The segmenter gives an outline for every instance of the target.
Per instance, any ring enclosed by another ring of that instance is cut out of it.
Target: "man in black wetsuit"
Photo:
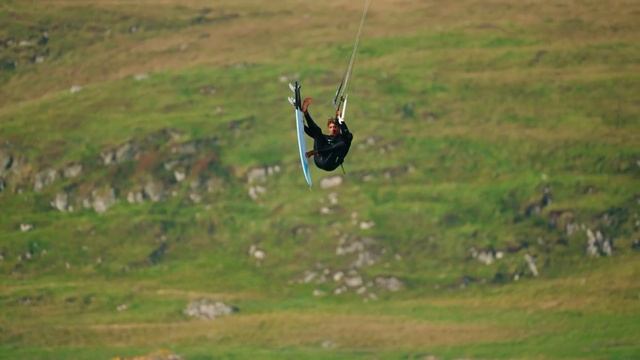
[[[314,162],[318,168],[328,171],[332,171],[342,164],[350,148],[353,136],[350,132],[339,111],[337,111],[335,118],[330,118],[327,123],[330,135],[323,134],[321,129],[313,120],[308,111],[308,108],[312,100],[311,98],[305,98],[301,107],[307,123],[304,127],[305,133],[314,139],[314,150],[308,151],[305,156],[309,157],[314,156]]]

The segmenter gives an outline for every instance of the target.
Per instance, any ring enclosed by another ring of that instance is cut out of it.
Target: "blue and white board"
[[[312,182],[310,170],[307,157],[306,156],[306,144],[303,119],[304,115],[301,109],[300,89],[300,85],[297,81],[295,85],[291,84],[289,85],[294,94],[294,98],[289,98],[289,102],[294,106],[294,112],[295,112],[298,147],[302,170],[306,181],[309,186],[312,186]]]

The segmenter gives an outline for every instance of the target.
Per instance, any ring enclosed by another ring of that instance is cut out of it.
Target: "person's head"
[[[339,134],[340,133],[340,129],[338,123],[338,121],[334,118],[329,118],[327,122],[327,124],[328,130],[330,135],[335,136]]]

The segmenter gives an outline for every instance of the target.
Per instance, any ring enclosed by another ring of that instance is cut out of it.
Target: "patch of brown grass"
[[[420,321],[379,316],[291,313],[236,315],[209,321],[196,320],[185,322],[161,323],[130,323],[83,326],[65,326],[57,327],[58,334],[63,334],[56,342],[60,345],[79,346],[93,344],[108,344],[112,346],[151,346],[159,344],[188,342],[205,337],[210,344],[222,343],[226,345],[265,346],[275,347],[290,346],[318,346],[325,341],[331,341],[339,348],[384,350],[389,349],[422,349],[435,346],[445,346],[487,342],[517,338],[526,334],[505,327],[465,324],[436,324]],[[32,341],[45,344],[47,340],[36,336]]]

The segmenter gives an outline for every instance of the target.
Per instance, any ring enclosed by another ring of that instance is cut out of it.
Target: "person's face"
[[[334,123],[329,123],[328,128],[330,135],[335,136],[339,134],[339,127]]]

